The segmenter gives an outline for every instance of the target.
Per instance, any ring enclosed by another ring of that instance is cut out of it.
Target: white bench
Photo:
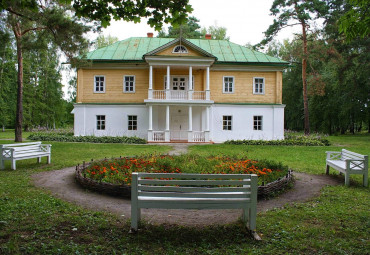
[[[14,171],[16,168],[16,161],[19,160],[34,158],[38,158],[38,163],[42,162],[41,161],[41,157],[47,156],[48,165],[51,161],[51,144],[41,144],[41,142],[27,142],[29,143],[10,144],[0,145],[0,169],[4,169],[5,161],[7,160],[11,161],[11,167]]]
[[[327,153],[326,164],[326,174],[329,174],[329,167],[332,167],[340,172],[345,174],[345,185],[349,186],[349,178],[350,174],[363,174],[363,186],[368,187],[368,156],[359,154],[348,150],[343,149],[339,152],[335,151],[329,151],[325,153]]]
[[[260,239],[256,232],[257,194],[258,183],[257,182],[257,175],[241,174],[192,174],[150,173],[142,173],[134,172],[132,175],[131,200],[131,229],[130,233],[135,233],[138,229],[138,223],[141,217],[141,208],[185,209],[243,209],[242,219],[248,229],[254,238]]]

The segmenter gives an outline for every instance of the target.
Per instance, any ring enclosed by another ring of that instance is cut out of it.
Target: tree
[[[309,22],[316,18],[322,17],[327,11],[327,6],[324,1],[316,0],[309,1],[303,0],[274,0],[273,4],[270,10],[272,15],[278,16],[270,26],[265,33],[265,39],[258,46],[264,45],[271,41],[274,36],[282,29],[289,26],[300,25],[302,29],[302,43],[303,41],[302,50],[303,54],[302,63],[302,78],[304,113],[304,131],[306,135],[310,133],[309,112],[307,90],[307,72],[306,74],[308,53],[307,44],[307,33],[309,26]],[[288,22],[292,21],[297,22],[292,24]]]
[[[218,27],[217,24],[210,26],[207,28],[202,28],[201,33],[201,34],[205,35],[206,34],[211,34],[212,39],[217,40],[225,40],[229,41],[231,37],[227,36],[227,29],[228,28],[220,26],[222,27]]]
[[[367,0],[348,0],[348,10],[339,20],[339,31],[345,34],[347,42],[351,41],[358,37],[362,38],[369,37],[370,33],[370,2]]]
[[[176,38],[180,36],[180,32],[183,38],[194,39],[198,39],[204,36],[205,35],[201,33],[200,29],[199,20],[195,17],[189,17],[186,21],[186,23],[185,23],[180,26],[170,26],[168,29],[168,33],[166,33],[163,29],[159,32],[158,37],[161,38]]]
[[[109,36],[99,35],[95,41],[94,40],[95,48],[96,49],[97,49],[108,46],[118,41],[118,38],[114,36],[108,35]]]
[[[87,17],[96,20],[100,20],[102,25],[105,27],[109,25],[112,18],[115,20],[134,21],[135,23],[139,23],[142,17],[148,18],[148,23],[151,27],[155,27],[157,31],[161,30],[163,23],[172,24],[183,24],[187,18],[187,14],[193,11],[192,7],[188,4],[189,0],[149,0],[143,1],[127,0],[123,1],[111,0],[102,0],[98,1],[84,0],[73,0],[73,6],[76,11],[76,15],[80,17]],[[71,0],[66,0],[67,2],[71,2]]]
[[[65,6],[60,5],[56,2],[45,1],[45,3],[32,1],[2,1],[0,7],[4,9],[5,13],[4,22],[10,27],[13,32],[16,44],[18,68],[17,110],[16,114],[15,135],[15,141],[22,142],[23,101],[23,53],[29,48],[33,48],[32,43],[29,36],[36,33],[41,33],[49,38],[64,51],[68,58],[70,59],[77,54],[79,54],[80,50],[87,47],[87,42],[82,35],[91,29],[82,23],[77,19],[68,14],[71,10]]]

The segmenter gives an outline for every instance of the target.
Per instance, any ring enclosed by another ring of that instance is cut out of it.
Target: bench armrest
[[[41,150],[47,152],[51,152],[51,146],[53,145],[49,144],[41,144]]]
[[[1,155],[0,154],[1,158],[13,158],[14,154],[14,150],[15,152],[14,148],[2,148]]]
[[[356,167],[360,169],[360,170],[364,170],[365,168],[365,161],[367,160],[363,159],[347,159],[343,161],[347,162],[346,163],[346,168],[349,169],[347,168],[351,169]]]
[[[334,160],[332,159],[340,160],[341,158],[341,152],[339,151],[326,151],[327,156],[326,159],[329,160]]]

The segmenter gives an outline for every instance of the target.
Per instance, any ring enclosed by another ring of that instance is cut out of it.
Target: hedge
[[[302,146],[329,146],[330,142],[326,139],[318,138],[306,137],[302,136],[304,137],[298,137],[289,139],[279,140],[229,140],[225,142],[225,144],[244,145],[282,145],[291,146],[295,145]]]
[[[31,134],[28,138],[29,140],[46,141],[70,142],[79,142],[102,143],[114,143],[137,144],[146,144],[146,140],[141,138],[136,137],[116,136],[117,137],[109,136],[99,136],[101,137],[93,136],[75,136],[68,134],[49,133],[41,132]]]

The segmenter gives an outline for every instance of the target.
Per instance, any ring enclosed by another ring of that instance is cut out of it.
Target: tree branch
[[[32,28],[24,30],[21,34],[22,36],[28,32],[31,31],[37,31],[41,30],[48,29],[48,27],[35,27],[37,28]]]

